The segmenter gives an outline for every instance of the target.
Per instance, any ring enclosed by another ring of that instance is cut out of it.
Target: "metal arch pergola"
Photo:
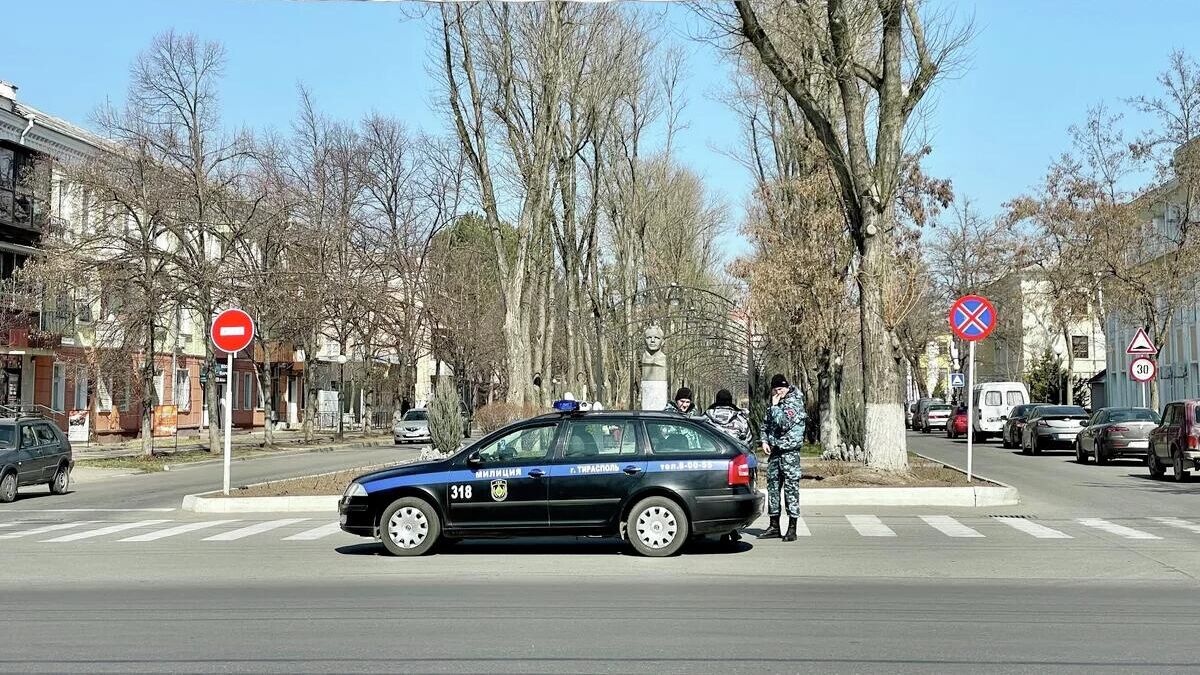
[[[750,314],[730,298],[710,289],[673,284],[642,289],[631,297],[613,298],[612,307],[627,310],[624,321],[610,329],[620,374],[619,387],[627,392],[630,407],[638,407],[641,355],[644,350],[644,330],[651,325],[657,325],[664,333],[664,351],[667,355],[669,386],[672,395],[676,387],[689,386],[693,391],[697,407],[705,407],[720,388],[743,393],[750,399],[754,398],[764,362],[761,352],[763,338],[754,333]]]

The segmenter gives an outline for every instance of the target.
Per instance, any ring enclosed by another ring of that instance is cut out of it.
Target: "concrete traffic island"
[[[906,485],[902,486],[870,485],[858,485],[851,487],[813,487],[814,483],[807,480],[803,481],[799,497],[803,506],[934,506],[979,507],[1011,506],[1020,504],[1019,492],[1015,487],[975,474],[971,483],[966,482],[966,473],[962,468],[910,451],[910,456],[943,470],[955,473],[955,486]]]
[[[280,480],[257,483],[233,489],[228,497],[217,491],[185,495],[181,506],[183,510],[204,513],[227,513],[336,512],[339,499],[347,484],[361,474],[412,462],[382,464]]]

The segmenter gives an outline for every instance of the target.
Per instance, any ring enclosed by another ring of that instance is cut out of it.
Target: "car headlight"
[[[348,486],[344,493],[344,497],[363,497],[367,496],[367,492],[365,488],[361,483],[355,482],[351,482]]]

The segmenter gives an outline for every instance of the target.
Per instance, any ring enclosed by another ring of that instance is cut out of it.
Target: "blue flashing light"
[[[579,410],[580,406],[579,402],[574,400],[567,400],[563,400],[555,401],[553,405],[554,409],[561,412],[575,412]]]

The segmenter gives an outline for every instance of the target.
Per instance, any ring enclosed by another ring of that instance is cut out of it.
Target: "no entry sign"
[[[210,337],[215,347],[230,354],[238,352],[249,346],[254,336],[254,324],[252,318],[245,312],[239,309],[228,309],[219,313],[213,321]]]
[[[996,321],[996,312],[991,302],[982,296],[968,295],[960,298],[953,303],[949,312],[949,322],[951,330],[956,336],[965,341],[972,342],[984,339],[994,330]]]

